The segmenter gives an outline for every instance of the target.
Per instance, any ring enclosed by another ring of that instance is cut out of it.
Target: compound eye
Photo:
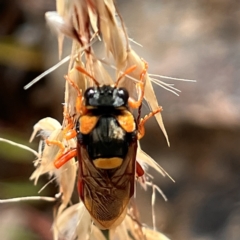
[[[129,96],[129,95],[128,91],[124,88],[119,88],[117,92],[118,97],[120,98],[125,102],[123,103],[127,103]]]
[[[85,99],[88,99],[93,97],[95,92],[95,89],[92,87],[91,87],[87,89],[84,94]]]

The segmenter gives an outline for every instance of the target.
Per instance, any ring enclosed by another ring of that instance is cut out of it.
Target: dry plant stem
[[[39,156],[38,152],[37,152],[29,147],[28,147],[24,145],[13,142],[13,141],[2,138],[0,138],[0,141],[5,142],[7,143],[15,146],[28,151],[33,153],[35,156],[39,158]]]
[[[128,52],[130,50],[129,37],[128,37],[126,29],[124,23],[123,19],[119,11],[118,12],[118,7],[117,9],[116,4],[114,4],[116,11],[117,14],[120,20],[123,31],[125,37],[126,45],[126,52]]]
[[[149,74],[150,77],[157,77],[165,79],[169,79],[178,81],[193,82],[198,82],[196,80],[190,79],[177,78],[173,77],[166,76],[157,74]]]
[[[24,90],[26,90],[28,89],[43,78],[44,77],[46,76],[57,69],[65,63],[74,58],[78,57],[79,54],[82,53],[93,44],[98,40],[94,39],[94,40],[83,48],[79,49],[76,54],[71,53],[73,54],[67,56],[60,61],[56,64],[38,76],[31,81],[31,82],[24,86]]]
[[[152,211],[152,216],[153,228],[155,232],[156,230],[156,217],[155,213],[154,208],[156,197],[156,190],[160,193],[164,200],[167,201],[167,199],[165,195],[159,187],[151,182],[146,182],[146,184],[152,187],[152,197],[151,201]]]
[[[46,76],[57,69],[65,63],[69,61],[71,57],[70,56],[70,55],[66,57],[50,68],[32,80],[31,82],[24,86],[24,90],[27,90],[28,89],[33,85],[39,81],[44,77]]]
[[[50,184],[57,180],[57,177],[55,177],[53,178],[44,185],[38,192],[38,194],[39,194]]]
[[[4,199],[0,199],[0,204],[5,203],[14,203],[24,201],[38,201],[40,200],[50,202],[55,202],[56,200],[56,198],[50,197],[34,196],[30,196],[32,197],[22,197],[16,198],[6,199],[2,200]]]

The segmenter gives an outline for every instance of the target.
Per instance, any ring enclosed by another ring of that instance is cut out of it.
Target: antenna
[[[115,84],[115,87],[117,87],[117,84],[118,86],[120,80],[125,76],[136,69],[137,65],[134,65],[132,66],[127,69],[126,70],[123,74],[120,75]]]
[[[79,66],[74,67],[80,72],[86,75],[92,79],[97,86],[99,86],[99,82],[91,75],[83,68]]]

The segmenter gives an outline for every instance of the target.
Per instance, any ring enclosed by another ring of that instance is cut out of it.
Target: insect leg
[[[65,79],[68,81],[71,86],[75,88],[78,94],[76,101],[76,110],[78,114],[84,114],[87,110],[84,105],[83,102],[83,97],[82,92],[73,80],[67,75],[65,75]]]
[[[52,140],[46,139],[46,144],[49,145],[56,145],[60,148],[60,152],[62,155],[63,151],[64,153],[65,147],[62,142],[56,140]]]
[[[51,140],[47,139],[46,142],[49,145],[57,145],[60,149],[54,161],[54,166],[57,168],[59,168],[72,158],[76,156],[77,154],[77,150],[75,149],[71,149],[64,153],[65,149],[65,147],[63,143],[59,141],[55,140]]]
[[[73,119],[72,119],[67,111],[67,110],[64,106],[64,111],[63,116],[64,114],[64,119],[66,119],[67,123],[66,127],[63,130],[64,138],[67,140],[69,140],[75,137],[76,137],[77,133],[74,127],[75,126],[74,123]]]
[[[150,113],[140,120],[140,122],[138,126],[138,139],[140,139],[144,136],[145,132],[145,130],[144,125],[147,120],[156,114],[162,111],[162,107],[158,107],[155,111],[150,112]]]
[[[73,148],[75,149],[71,149],[69,150],[65,153],[60,156],[54,160],[54,165],[57,169],[59,168],[72,158],[77,156],[77,149]]]
[[[77,153],[76,149],[71,149],[64,153],[65,149],[65,148],[64,144],[60,141],[55,140],[51,140],[47,139],[46,142],[49,145],[55,145],[59,147],[60,149],[54,161],[54,166],[57,168],[59,168],[68,161],[72,158],[76,156],[77,154]],[[70,126],[71,125],[67,126],[65,130],[63,131],[67,131],[67,132],[64,137],[67,141],[68,140],[76,136],[76,131],[73,129],[68,129]]]
[[[145,79],[145,76],[147,72],[148,66],[147,61],[146,63],[143,59],[144,67],[140,75],[140,80],[137,84],[136,82],[136,86],[138,93],[138,99],[137,101],[130,97],[129,98],[128,103],[129,107],[134,108],[139,108],[141,106],[144,96]]]

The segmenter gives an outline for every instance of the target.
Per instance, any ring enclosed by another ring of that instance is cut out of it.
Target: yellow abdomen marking
[[[93,160],[93,164],[94,164],[96,168],[105,169],[111,169],[119,167],[122,163],[123,159],[118,157],[114,157],[110,158],[100,158]]]

